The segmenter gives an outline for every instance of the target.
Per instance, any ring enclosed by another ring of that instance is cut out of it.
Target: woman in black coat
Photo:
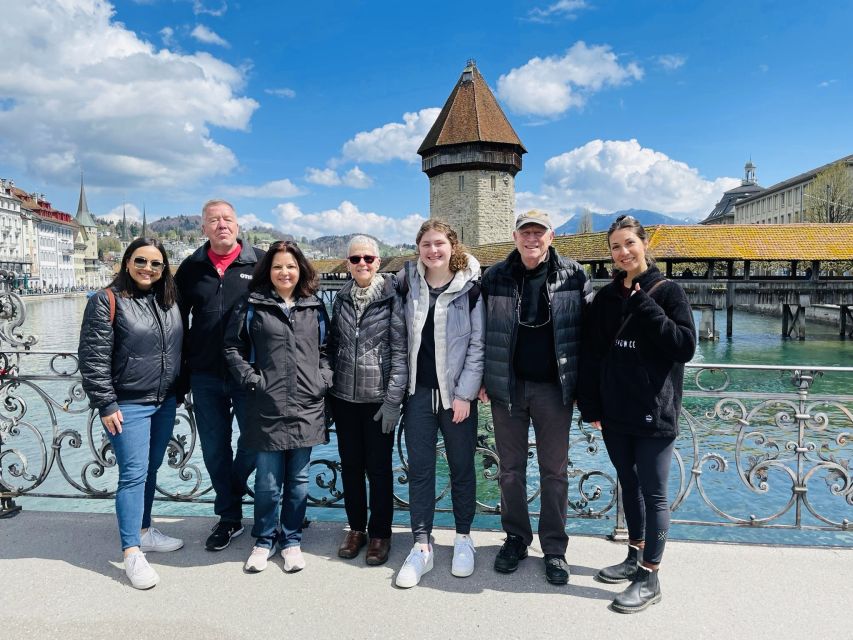
[[[225,337],[225,359],[234,378],[248,390],[245,438],[247,447],[257,452],[253,535],[257,540],[244,569],[250,573],[261,572],[279,545],[286,572],[299,571],[306,566],[301,551],[302,525],[307,505],[309,464],[312,446],[326,442],[324,398],[331,384],[331,373],[326,356],[325,345],[329,322],[325,308],[317,296],[317,276],[313,267],[295,243],[286,240],[273,243],[254,271],[248,295],[233,315]]]
[[[622,563],[604,568],[596,575],[600,581],[614,583],[631,580],[629,587],[614,599],[613,610],[625,613],[640,611],[661,600],[658,572],[669,527],[668,477],[681,407],[684,364],[694,357],[696,334],[691,310],[684,292],[677,283],[665,279],[647,255],[648,239],[642,225],[632,216],[619,216],[610,228],[607,237],[616,272],[614,280],[595,295],[586,323],[578,402],[584,420],[599,429],[623,490],[623,501],[629,534],[628,556]]]
[[[334,301],[328,352],[335,377],[331,390],[346,510],[349,528],[338,550],[338,556],[347,559],[355,558],[367,543],[366,564],[374,566],[387,562],[390,549],[393,512],[393,484],[392,457],[395,428],[399,421],[408,375],[405,317],[402,300],[396,291],[394,276],[377,273],[381,263],[377,242],[372,238],[358,234],[350,240],[348,250],[348,268],[352,277],[337,294]],[[369,479],[369,499],[365,481]]]
[[[110,439],[119,473],[116,495],[116,510],[126,573],[134,588],[147,589],[159,583],[159,577],[146,560],[144,552],[168,552],[181,548],[184,541],[164,535],[150,524],[157,472],[172,434],[176,414],[175,383],[179,373],[183,327],[176,300],[176,290],[165,249],[156,239],[138,238],[129,244],[122,258],[120,271],[109,286],[89,299],[82,322],[78,352],[82,384]]]

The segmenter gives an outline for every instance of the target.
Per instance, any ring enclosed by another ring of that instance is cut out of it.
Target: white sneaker
[[[422,551],[421,544],[415,544],[407,557],[396,578],[396,585],[401,588],[410,588],[418,584],[422,576],[433,568],[433,556],[432,547],[430,546],[428,551]]]
[[[270,558],[274,555],[275,551],[274,547],[270,548],[254,546],[249,557],[244,566],[244,571],[251,573],[259,573],[267,568],[268,560]]]
[[[473,541],[470,535],[462,534],[457,533],[455,537],[451,574],[457,577],[467,577],[473,574],[475,561],[474,557],[476,552]]]
[[[165,535],[156,528],[151,527],[141,536],[139,547],[142,552],[169,552],[177,550],[184,546],[183,540]]]
[[[281,554],[284,561],[284,571],[290,573],[301,571],[306,565],[300,546],[293,546],[282,549]]]
[[[159,576],[155,571],[148,563],[143,552],[136,552],[124,558],[124,562],[126,574],[134,588],[142,590],[149,589],[158,584],[159,580]]]

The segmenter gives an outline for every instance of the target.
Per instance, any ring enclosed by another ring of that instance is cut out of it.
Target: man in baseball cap
[[[532,210],[518,216],[513,234],[515,248],[505,260],[494,265],[483,276],[481,289],[486,310],[484,379],[479,399],[491,403],[496,445],[500,461],[501,521],[507,537],[494,562],[495,571],[511,574],[526,556],[533,537],[527,502],[527,460],[529,427],[532,421],[536,438],[541,492],[538,536],[544,556],[546,580],[551,584],[564,585],[569,581],[569,568],[565,559],[568,537],[565,530],[568,487],[567,471],[569,431],[577,381],[582,311],[592,298],[592,286],[578,262],[561,257],[551,245],[554,238],[553,224],[547,212]]]

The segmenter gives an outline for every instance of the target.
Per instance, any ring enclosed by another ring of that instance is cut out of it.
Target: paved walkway
[[[301,640],[363,638],[396,639],[526,638],[665,640],[669,638],[850,638],[853,626],[853,549],[824,549],[669,542],[662,576],[663,602],[638,615],[619,615],[606,606],[621,586],[596,583],[592,577],[598,566],[622,560],[624,548],[598,538],[573,537],[567,555],[573,573],[568,587],[547,585],[538,548],[513,576],[498,575],[490,567],[503,538],[500,532],[478,531],[473,534],[478,547],[477,570],[471,578],[457,580],[449,572],[453,532],[436,530],[436,564],[416,588],[402,591],[392,581],[410,546],[409,533],[395,529],[391,559],[385,567],[367,567],[362,560],[342,561],[335,554],[341,534],[340,523],[313,523],[303,536],[308,568],[298,574],[284,574],[279,557],[262,574],[244,574],[241,567],[253,543],[247,532],[221,553],[206,552],[201,545],[213,521],[205,518],[157,518],[154,525],[187,541],[183,550],[170,554],[148,554],[161,577],[161,585],[144,593],[129,587],[121,566],[115,519],[108,515],[26,511],[14,518],[0,521],[0,618],[3,638],[114,640],[157,638],[188,640],[288,638]]]

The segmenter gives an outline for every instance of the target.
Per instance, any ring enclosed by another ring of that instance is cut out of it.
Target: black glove
[[[399,422],[401,411],[399,406],[394,406],[384,403],[373,417],[374,421],[381,421],[382,432],[385,434],[391,433]]]

